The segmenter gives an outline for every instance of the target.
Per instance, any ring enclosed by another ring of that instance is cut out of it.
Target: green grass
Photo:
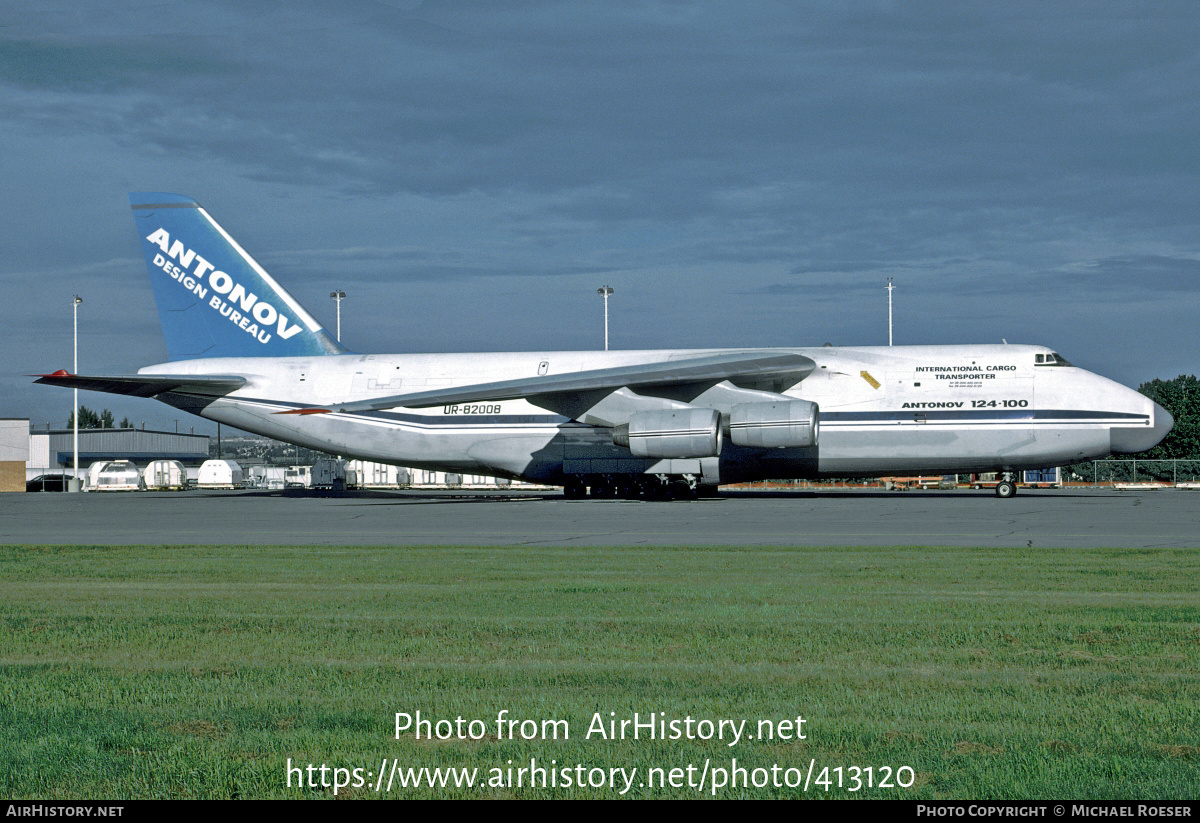
[[[637,548],[9,547],[0,550],[0,793],[11,798],[332,797],[331,789],[287,787],[286,761],[378,771],[383,757],[414,766],[500,767],[527,765],[640,768],[739,764],[752,767],[843,768],[843,789],[810,786],[808,796],[928,798],[1194,798],[1200,795],[1200,557],[1196,550],[861,548],[779,549]],[[806,717],[806,741],[588,740],[583,737],[593,713],[634,713],[749,721]],[[616,797],[615,789],[510,787],[376,791],[371,787],[342,789],[338,796]],[[489,724],[483,741],[394,739],[394,714],[419,710],[432,719],[479,719]],[[502,708],[514,719],[565,719],[570,740],[497,740],[494,718]],[[916,779],[910,788],[847,790],[851,766],[909,766]],[[799,789],[737,787],[718,796],[797,797]],[[629,797],[696,797],[693,788],[635,788]]]

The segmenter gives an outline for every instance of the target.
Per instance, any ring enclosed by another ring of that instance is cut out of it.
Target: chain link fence
[[[1099,484],[1147,483],[1152,482],[1176,484],[1181,483],[1200,483],[1200,460],[1173,459],[1169,460],[1146,460],[1125,458],[1099,460],[1067,466],[1062,469],[1062,479],[1064,483],[1079,482]]]

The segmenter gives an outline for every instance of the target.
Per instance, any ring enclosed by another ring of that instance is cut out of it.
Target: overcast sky
[[[887,344],[887,277],[894,278],[896,344],[1022,342],[1052,346],[1074,362],[1130,385],[1197,371],[1200,244],[1200,5],[1195,2],[867,3],[821,2],[226,2],[9,0],[0,7],[0,310],[8,352],[0,378],[0,415],[65,425],[71,392],[33,385],[26,374],[71,367],[71,298],[80,294],[80,373],[126,373],[167,358],[126,192],[172,191],[195,198],[330,330],[334,325],[333,289],[344,289],[342,342],[359,352],[586,349],[603,347],[601,285],[611,285],[612,348]],[[154,402],[83,392],[82,403],[158,427],[213,427]]]

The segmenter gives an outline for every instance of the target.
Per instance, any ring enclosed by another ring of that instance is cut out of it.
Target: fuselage
[[[889,474],[1007,471],[1063,465],[1118,453],[1136,453],[1156,445],[1171,427],[1171,415],[1143,395],[1101,376],[1073,366],[1045,347],[1018,345],[783,348],[813,359],[817,367],[797,384],[772,388],[780,394],[816,403],[820,408],[819,443],[807,448],[750,448],[725,442],[718,457],[683,460],[638,459],[613,442],[612,429],[578,422],[521,399],[420,408],[304,415],[280,412],[452,387],[646,363],[734,351],[730,349],[253,357],[190,359],[143,368],[141,374],[241,375],[247,384],[218,400],[164,394],[160,399],[213,420],[281,440],[346,456],[393,464],[560,483],[569,475],[640,473],[695,474],[711,484],[763,479],[874,476]]]

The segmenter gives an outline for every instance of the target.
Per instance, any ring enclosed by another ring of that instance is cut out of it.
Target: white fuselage
[[[639,364],[736,350],[685,350],[369,355],[268,358],[226,358],[179,361],[143,368],[141,374],[241,375],[248,380],[242,388],[207,405],[175,396],[160,399],[237,428],[344,456],[409,466],[555,482],[570,474],[665,472],[701,474],[708,483],[772,478],[874,476],[886,474],[966,472],[1051,467],[1154,446],[1171,426],[1170,416],[1144,396],[1111,380],[1072,366],[1035,362],[1051,350],[1038,346],[980,345],[786,349],[815,360],[813,373],[781,393],[819,404],[820,442],[812,448],[753,449],[726,442],[719,457],[696,460],[638,460],[612,441],[612,429],[577,422],[522,400],[318,415],[280,415],[284,411],[469,385]]]

